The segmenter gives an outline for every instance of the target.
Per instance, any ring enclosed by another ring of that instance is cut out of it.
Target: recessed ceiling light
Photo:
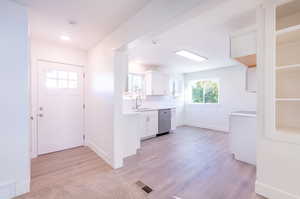
[[[64,41],[70,41],[71,39],[69,36],[63,35],[59,37],[61,38],[60,39]]]
[[[174,53],[176,53],[176,54],[184,57],[195,61],[202,62],[206,60],[207,60],[207,58],[200,56],[194,53],[190,52],[186,50],[181,50]]]

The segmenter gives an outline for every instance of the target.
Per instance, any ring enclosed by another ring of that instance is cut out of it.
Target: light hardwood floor
[[[235,160],[233,158],[229,151],[229,144],[228,135],[223,133],[209,130],[190,127],[181,127],[174,133],[167,135],[144,141],[137,155],[130,157],[126,159],[124,168],[113,170],[93,152],[88,147],[81,147],[74,149],[50,154],[38,157],[32,161],[32,178],[31,193],[18,198],[21,199],[79,199],[83,198],[88,199],[141,199],[145,198],[156,199],[171,199],[175,196],[182,199],[263,199],[254,193],[255,171],[255,167]],[[151,194],[146,194],[134,183],[139,180],[150,186],[154,190]]]

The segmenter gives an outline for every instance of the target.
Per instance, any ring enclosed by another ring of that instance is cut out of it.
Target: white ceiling
[[[121,24],[136,13],[150,1],[148,0],[13,0],[15,1],[29,6],[29,15],[30,31],[33,38],[44,39],[49,41],[60,42],[60,35],[65,34],[71,37],[71,41],[65,43],[74,47],[86,50],[94,46],[106,36],[117,28]],[[76,25],[70,25],[68,21],[73,21],[77,23]]]
[[[238,63],[230,58],[230,42],[229,38],[230,33],[255,24],[255,9],[251,9],[246,11],[236,12],[234,15],[230,9],[229,9],[227,14],[224,6],[222,10],[223,14],[218,10],[211,10],[211,14],[201,15],[193,19],[186,21],[184,24],[178,25],[168,30],[161,34],[147,38],[142,41],[138,42],[129,51],[130,61],[136,64],[137,63],[144,65],[154,65],[161,66],[160,68],[169,72],[180,73],[186,73],[235,65]],[[201,63],[189,60],[183,57],[178,56],[174,52],[182,49],[189,50],[209,59]],[[216,13],[220,13],[217,16]]]

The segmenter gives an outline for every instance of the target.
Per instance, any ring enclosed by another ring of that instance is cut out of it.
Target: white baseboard
[[[24,180],[26,181],[19,182],[15,182],[9,181],[11,182],[1,183],[0,186],[0,198],[3,199],[11,199],[17,196],[19,196],[23,194],[28,193],[30,190],[30,180]]]
[[[269,199],[299,199],[300,197],[286,192],[282,190],[276,188],[263,183],[256,181],[255,185],[255,189],[256,193],[265,197]]]
[[[16,183],[14,182],[7,182],[5,183],[1,183],[0,186],[0,198],[3,199],[10,199],[16,196]]]
[[[20,181],[16,183],[16,196],[19,196],[26,193],[30,192],[30,179],[28,180]]]
[[[113,162],[111,157],[109,157],[107,153],[91,141],[89,140],[87,140],[86,143],[86,145],[90,148],[99,156],[107,163],[111,166],[113,167]]]
[[[200,128],[212,130],[217,131],[228,133],[229,132],[228,129],[221,128],[217,126],[212,126],[200,125],[190,124],[186,124],[181,126],[187,126]]]

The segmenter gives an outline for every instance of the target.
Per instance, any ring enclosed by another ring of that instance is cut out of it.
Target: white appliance
[[[257,129],[256,112],[254,111],[237,111],[239,112],[235,112],[231,113],[230,118],[230,147],[231,151],[234,155],[235,159],[251,164],[256,165],[256,141]]]

